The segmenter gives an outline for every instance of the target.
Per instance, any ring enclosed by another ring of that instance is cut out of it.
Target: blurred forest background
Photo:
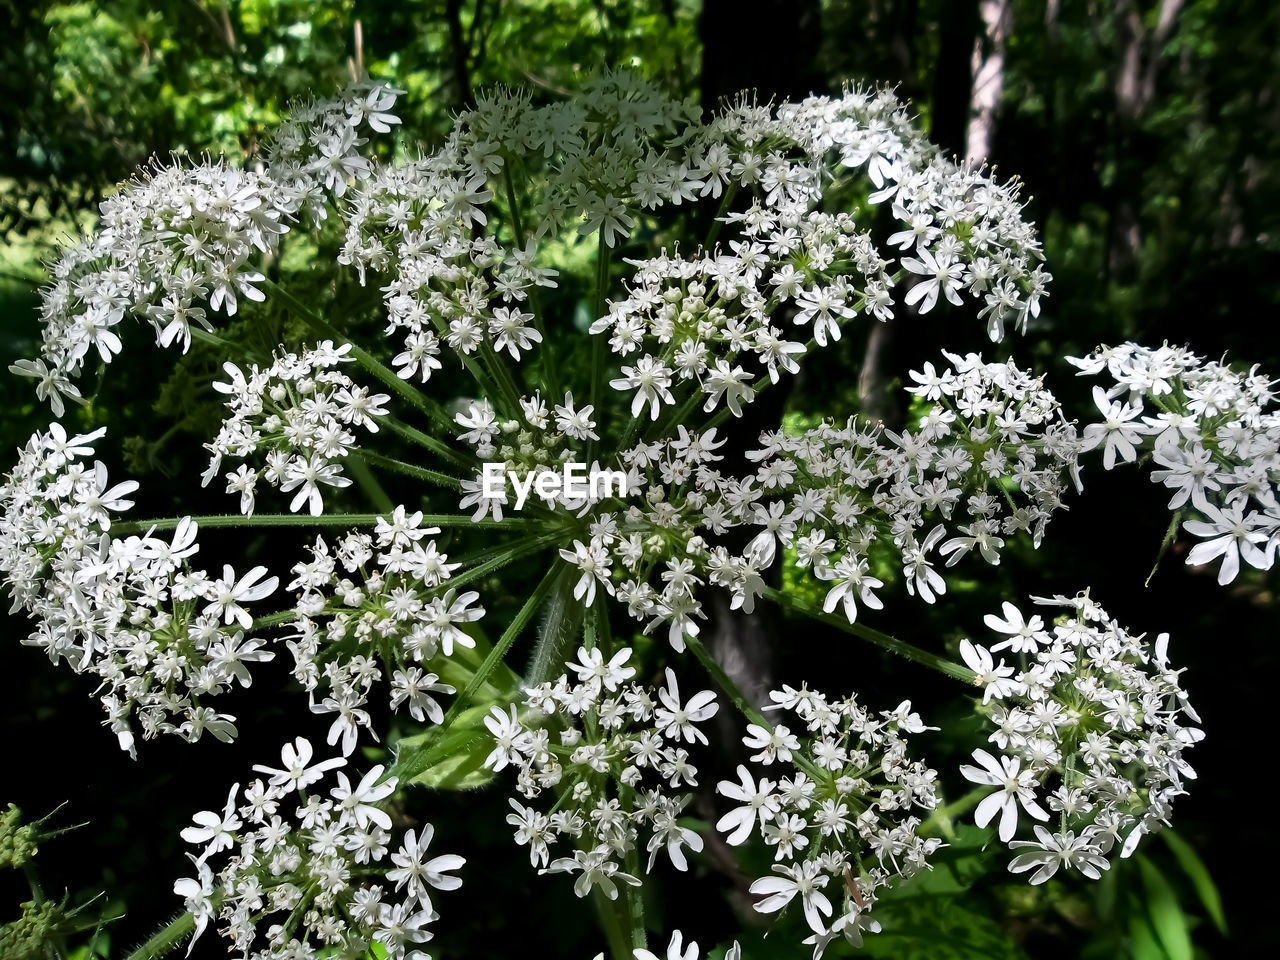
[[[599,66],[632,66],[709,109],[740,88],[766,99],[837,90],[846,80],[894,85],[913,102],[922,123],[949,152],[1025,181],[1029,215],[1040,225],[1054,282],[1044,315],[1032,330],[993,349],[976,323],[950,325],[942,311],[878,326],[813,357],[783,403],[753,409],[744,436],[776,420],[863,411],[895,423],[907,415],[900,382],[941,347],[1013,356],[1045,373],[1071,413],[1090,416],[1087,387],[1060,358],[1126,339],[1178,342],[1280,375],[1280,172],[1280,5],[1270,0],[331,0],[127,0],[93,3],[0,0],[0,367],[38,352],[37,302],[45,262],[67,237],[92,229],[98,200],[151,159],[222,153],[252,159],[260,135],[296,96],[328,94],[363,72],[404,88],[398,151],[435,142],[478,91],[495,84],[530,85],[546,97],[564,96]],[[1270,814],[1277,665],[1274,576],[1242,576],[1227,593],[1185,565],[1177,542],[1147,583],[1169,520],[1159,491],[1134,469],[1106,474],[1090,460],[1085,492],[1051,528],[1041,551],[1017,550],[935,606],[899,602],[876,624],[931,649],[952,648],[1005,599],[1094,587],[1094,596],[1134,631],[1168,632],[1208,737],[1191,755],[1201,777],[1175,809],[1176,836],[1155,839],[1093,886],[1060,879],[1037,889],[1003,875],[1001,851],[982,850],[983,831],[958,831],[947,876],[885,906],[886,934],[868,940],[868,956],[1181,958],[1259,955],[1279,942],[1269,873],[1280,851]],[[65,802],[49,826],[86,825],[43,844],[36,866],[47,895],[77,905],[104,889],[82,916],[110,919],[92,945],[94,955],[119,958],[180,906],[169,887],[188,870],[177,831],[297,730],[299,697],[243,699],[238,744],[150,742],[132,763],[100,723],[89,685],[19,644],[27,625],[9,620],[0,648],[4,757],[0,796],[35,819]],[[464,894],[449,900],[434,943],[440,957],[590,957],[602,942],[566,883],[538,879],[510,840],[501,790],[419,796],[452,849],[469,857]],[[170,376],[143,351],[124,355],[93,413],[125,442],[123,464],[156,497],[193,511],[220,492],[193,490],[182,464],[217,423],[208,385],[215,359],[195,348]],[[942,681],[807,625],[724,617],[714,642],[747,647],[760,681],[793,682],[817,674],[889,708],[908,694],[942,727],[930,754],[952,796],[967,703]],[[696,932],[704,947],[750,923],[743,875],[714,850],[649,906],[658,923]],[[48,418],[26,381],[0,375],[0,448],[11,451]],[[0,872],[0,924],[14,919],[28,890],[22,876]],[[806,957],[803,947],[749,933],[748,957]],[[528,588],[517,569],[487,589],[514,599]],[[219,956],[215,938],[205,938],[195,956]],[[88,960],[87,934],[67,949]],[[738,762],[726,754],[708,786]],[[564,303],[564,333],[572,335],[572,303]]]

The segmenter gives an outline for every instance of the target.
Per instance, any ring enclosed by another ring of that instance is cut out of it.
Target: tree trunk
[[[1183,0],[1161,0],[1155,28],[1149,32],[1144,23],[1144,15],[1136,0],[1116,0],[1113,21],[1118,50],[1118,61],[1113,82],[1116,111],[1115,155],[1117,174],[1112,190],[1108,237],[1108,267],[1112,274],[1131,274],[1138,260],[1142,240],[1135,196],[1140,190],[1141,170],[1132,158],[1138,155],[1137,144],[1140,123],[1155,97],[1160,56],[1174,29]]]
[[[969,120],[966,140],[965,161],[971,167],[981,166],[991,155],[997,117],[1003,92],[1004,64],[1007,41],[1012,29],[1013,13],[1011,0],[980,0],[979,12],[983,27],[982,34],[974,39],[971,61],[972,88],[970,98]]]

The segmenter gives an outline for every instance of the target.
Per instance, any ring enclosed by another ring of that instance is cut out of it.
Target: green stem
[[[607,898],[600,887],[593,885],[591,892],[592,900],[597,912],[609,946],[610,954],[613,960],[633,960],[634,954],[618,918],[614,902]]]
[[[297,611],[291,609],[255,618],[251,626],[251,631],[256,631],[286,623],[297,619]]]
[[[537,285],[533,284],[528,291],[530,310],[533,314],[535,328],[543,338],[538,351],[543,360],[545,374],[550,396],[557,398],[562,396],[553,346],[547,332],[537,292]],[[511,162],[504,163],[504,175],[508,203],[511,213],[515,246],[522,249],[525,245],[526,239],[513,179],[511,173]]]
[[[475,469],[474,459],[462,452],[455,450],[444,442],[418,429],[388,417],[379,419],[380,424],[399,436],[423,447],[463,469],[470,471]]]
[[[188,518],[204,529],[250,527],[331,527],[336,526],[353,527],[373,525],[383,515],[372,513],[359,514],[325,514],[318,517],[288,514],[284,515],[259,514],[248,517],[241,515],[196,515]],[[529,521],[515,516],[501,520],[486,519],[476,520],[467,515],[441,514],[422,514],[421,525],[425,527],[456,528],[517,528],[529,526]],[[186,517],[170,517],[114,524],[110,531],[113,535],[172,530]]]
[[[125,960],[156,960],[177,948],[194,930],[194,919],[190,914],[184,912],[131,953]]]
[[[22,864],[22,872],[26,879],[32,895],[33,902],[38,905],[45,902],[45,895],[33,862],[29,860]],[[66,952],[64,939],[61,933],[55,929],[47,937],[47,945],[52,948],[57,960],[66,960]]]
[[[385,366],[371,354],[353,342],[351,338],[330,324],[278,284],[268,278],[263,284],[301,313],[302,317],[315,332],[338,343],[347,343],[351,345],[351,354],[363,367],[397,395],[428,416],[450,429],[454,428],[453,421],[438,403],[415,389],[393,370]]]
[[[380,515],[373,513],[357,514],[324,514],[314,517],[308,514],[204,515],[150,519],[113,524],[109,531],[113,536],[172,530],[184,519],[189,519],[204,529],[224,528],[277,527],[321,527],[342,526],[351,527],[373,525]]]
[[[739,187],[738,180],[732,180],[726,189],[702,247],[708,250],[712,248],[716,241],[723,224],[722,219],[726,214],[735,197]]]
[[[432,766],[437,760],[435,754],[440,744],[440,740],[460,714],[467,709],[476,692],[483,686],[494,669],[501,663],[515,641],[524,630],[546,598],[559,575],[560,562],[556,561],[542,579],[472,676],[464,688],[453,701],[440,724],[434,729],[435,735],[429,742],[406,756],[397,758],[391,772],[402,781],[411,780]]]
[[[352,477],[365,492],[374,505],[382,514],[387,515],[391,514],[396,506],[377,479],[370,470],[361,452],[357,451],[350,454],[346,459],[346,465]]]
[[[485,340],[482,347],[481,355],[487,366],[493,379],[513,414],[519,414],[521,410],[519,399],[522,392],[517,386],[501,355],[496,352],[489,341]]]
[[[958,800],[936,809],[919,829],[919,833],[926,834],[936,829],[949,839],[953,838],[955,833],[952,822],[956,817],[966,812],[977,805],[983,798],[991,792],[989,787],[984,786],[973,790],[966,794]]]
[[[603,411],[601,407],[605,360],[605,338],[602,333],[592,337],[592,349],[590,379],[590,402],[593,407],[597,426],[595,431],[598,435],[603,427]],[[604,231],[601,229],[598,246],[596,283],[593,322],[604,315],[607,302],[609,279],[610,249],[606,243]],[[586,459],[588,464],[594,461],[598,445],[597,441],[591,440],[588,445]]]
[[[235,352],[236,346],[229,341],[197,326],[192,326],[190,329],[192,340],[194,341],[221,348],[229,353]]]
[[[1183,510],[1179,509],[1173,513],[1171,520],[1161,544],[1149,575],[1144,583],[1144,587],[1148,587],[1153,579],[1164,556],[1177,537],[1178,531],[1183,515]]]
[[[460,491],[462,486],[459,478],[431,469],[417,466],[403,461],[370,451],[364,451],[363,455],[370,465],[376,466],[417,479],[422,479],[437,485]]]
[[[762,715],[746,697],[702,643],[699,638],[691,634],[686,634],[684,638],[686,644],[706,670],[714,682],[745,718],[764,729],[772,731],[774,725]],[[831,776],[794,751],[791,761],[818,783],[829,782]]]
[[[774,588],[765,587],[763,595],[776,603],[788,612],[794,611],[829,625],[841,631],[868,641],[888,651],[935,670],[949,677],[971,685],[976,683],[976,674],[968,668],[911,644],[897,639],[858,622],[850,623],[844,618],[827,613],[803,600],[785,594]]]
[[[630,928],[631,946],[635,949],[647,949],[644,913],[643,888],[626,885],[624,889],[624,900]],[[625,855],[625,871],[633,876],[640,877],[640,855],[638,842],[630,845]],[[622,796],[624,808],[629,815],[633,808],[633,790],[628,786]]]
[[[513,545],[505,545],[483,554],[487,559],[444,582],[443,587],[459,587],[487,575],[520,558],[536,551],[549,544],[561,539],[562,534],[558,532],[522,539]]]

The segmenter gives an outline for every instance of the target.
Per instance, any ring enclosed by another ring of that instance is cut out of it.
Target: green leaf
[[[583,622],[584,608],[573,596],[573,589],[579,574],[575,567],[565,566],[546,601],[538,631],[537,643],[525,679],[527,685],[537,685],[561,673],[570,647],[579,635]]]
[[[414,782],[423,784],[434,789],[460,790],[480,787],[492,780],[495,775],[493,771],[482,766],[493,748],[493,738],[473,730],[441,761],[414,778]]]
[[[1146,905],[1152,927],[1165,954],[1172,960],[1192,960],[1193,952],[1186,916],[1179,905],[1176,892],[1152,861],[1143,855],[1137,857],[1145,890]]]
[[[1130,919],[1130,931],[1133,960],[1168,960],[1167,955],[1161,947],[1159,942],[1147,919],[1136,912]]]
[[[441,758],[410,781],[435,789],[461,790],[479,787],[493,779],[494,771],[483,768],[483,763],[493,748],[493,739],[482,723],[491,705],[486,703],[472,707],[460,714],[444,738],[433,745],[432,754]],[[402,740],[397,745],[399,751],[415,750],[432,739],[434,729]]]
[[[1191,846],[1174,831],[1164,830],[1161,834],[1183,871],[1190,880],[1202,904],[1215,926],[1225,937],[1228,933],[1228,928],[1220,894],[1206,866]]]
[[[894,904],[892,909],[883,910],[877,905],[883,932],[867,937],[857,956],[880,957],[890,960],[1023,960],[1027,956],[986,913],[981,906],[973,910],[962,900],[948,896],[936,897],[920,897]]]

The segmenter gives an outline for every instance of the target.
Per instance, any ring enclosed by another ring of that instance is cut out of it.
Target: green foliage
[[[904,960],[976,960],[980,958],[1023,960],[1027,955],[992,917],[991,905],[985,895],[965,896],[997,868],[1003,851],[986,847],[990,832],[962,824],[936,858],[933,870],[912,883],[889,892],[878,901],[874,912],[883,928],[879,935],[868,937],[859,955]]]

